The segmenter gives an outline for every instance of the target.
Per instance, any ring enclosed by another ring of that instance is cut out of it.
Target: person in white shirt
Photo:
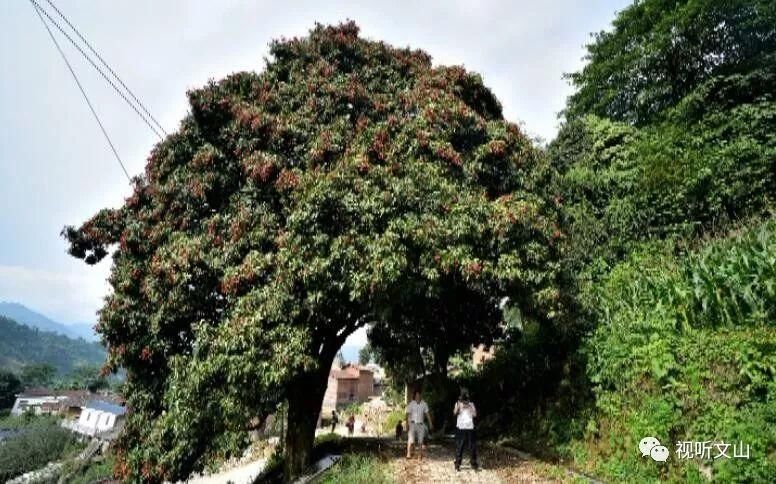
[[[408,433],[407,454],[409,460],[412,456],[412,445],[415,444],[419,452],[419,458],[423,459],[423,443],[426,432],[425,419],[428,419],[429,429],[433,430],[433,425],[427,403],[422,400],[420,391],[416,390],[413,395],[413,400],[410,401],[406,409],[406,416]]]
[[[455,467],[456,471],[460,471],[464,448],[466,446],[471,450],[470,464],[474,470],[478,470],[478,465],[475,434],[474,427],[474,419],[477,415],[476,409],[473,402],[470,401],[468,390],[462,388],[459,399],[454,406],[454,414],[457,418],[456,425],[456,450]]]

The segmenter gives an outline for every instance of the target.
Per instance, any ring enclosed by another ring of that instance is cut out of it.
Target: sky
[[[233,72],[263,69],[270,39],[304,35],[317,22],[326,24],[355,19],[364,37],[428,51],[437,65],[461,65],[480,74],[502,103],[506,119],[521,123],[528,134],[549,142],[555,135],[559,122],[557,115],[572,90],[562,75],[583,66],[584,47],[592,33],[609,28],[613,15],[631,2],[625,0],[463,1],[288,1],[78,0],[52,0],[141,100],[168,133],[174,131],[187,112],[186,91]],[[78,225],[102,208],[120,205],[130,192],[129,185],[63,62],[30,3],[26,0],[0,1],[0,263],[0,301],[17,301],[64,323],[93,322],[108,288],[105,280],[110,270],[110,259],[91,267],[67,255],[60,232],[64,225]],[[142,173],[149,153],[157,138],[61,35],[57,35],[131,175]],[[364,344],[363,330],[350,338],[349,344]]]

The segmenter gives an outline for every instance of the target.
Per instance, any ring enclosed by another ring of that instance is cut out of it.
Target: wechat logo
[[[666,462],[668,458],[669,454],[668,448],[664,446],[654,437],[644,437],[639,444],[639,449],[643,457],[644,456],[650,456],[655,462]]]

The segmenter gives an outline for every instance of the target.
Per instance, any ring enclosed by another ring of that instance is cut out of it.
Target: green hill
[[[0,302],[0,316],[8,318],[18,323],[32,328],[55,333],[70,337],[75,339],[82,338],[88,341],[95,341],[99,340],[90,323],[63,324],[54,320],[23,305],[15,302]]]
[[[17,371],[24,365],[34,363],[44,363],[54,366],[60,375],[68,374],[77,367],[88,365],[99,365],[104,361],[106,354],[104,349],[99,343],[76,340],[54,333],[40,331],[18,323],[0,315],[0,368]]]

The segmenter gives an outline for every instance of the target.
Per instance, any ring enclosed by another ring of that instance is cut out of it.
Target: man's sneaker
[[[457,466],[456,464],[455,468],[456,472],[460,472],[460,466]]]

